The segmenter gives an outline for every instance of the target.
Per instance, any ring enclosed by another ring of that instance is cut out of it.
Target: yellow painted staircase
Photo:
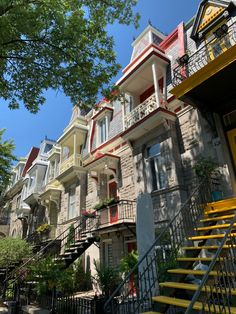
[[[168,269],[167,272],[172,279],[159,284],[160,291],[160,295],[152,297],[153,307],[153,312],[143,312],[153,314],[168,313],[169,306],[173,306],[178,311],[170,313],[185,313],[191,301],[192,296],[199,288],[198,284],[186,282],[186,276],[191,275],[200,280],[206,273],[208,267],[220,245],[225,233],[236,213],[236,197],[216,202],[208,203],[205,208],[203,218],[199,220],[198,226],[193,233],[194,235],[187,238],[192,244],[190,245],[182,246],[181,251],[183,256],[177,258],[178,268],[174,269]],[[204,313],[229,313],[236,314],[236,288],[218,287],[211,285],[211,279],[213,283],[215,277],[220,278],[225,276],[219,268],[218,263],[224,260],[225,252],[233,252],[236,248],[236,244],[228,243],[227,240],[222,247],[221,254],[217,260],[214,269],[209,272],[209,277],[210,285],[208,282],[202,291],[202,301],[198,299],[193,306],[193,313],[200,311],[204,308]],[[224,307],[222,312],[222,307],[221,300],[216,301],[206,307],[203,305],[204,297],[204,293],[210,293],[217,297],[219,290],[221,290],[221,294],[226,295],[226,300],[230,295],[235,301],[228,307]],[[227,278],[232,278],[228,280],[235,281],[235,267],[227,273]],[[236,224],[234,224],[227,239],[231,237],[236,238]],[[202,263],[206,266],[206,270],[194,269],[197,263]],[[235,254],[235,263],[236,261],[236,251]]]

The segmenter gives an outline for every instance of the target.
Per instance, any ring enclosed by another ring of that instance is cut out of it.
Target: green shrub
[[[0,238],[0,267],[7,267],[11,265],[15,262],[17,262],[25,258],[29,257],[32,253],[32,248],[26,241],[19,238],[6,237],[4,238]]]
[[[121,261],[120,266],[121,272],[125,274],[126,276],[129,273],[138,262],[138,254],[137,250],[132,250],[132,251],[122,258]],[[138,269],[137,267],[137,271],[138,273]]]
[[[87,269],[85,273],[82,263],[82,259],[80,258],[74,263],[73,267],[74,271],[74,285],[75,289],[77,292],[84,291],[88,291],[92,289],[91,271]]]
[[[116,268],[100,264],[98,261],[94,261],[95,268],[97,273],[94,278],[94,279],[98,285],[101,290],[103,295],[107,296],[111,295],[113,291],[117,288],[118,284],[121,282],[121,278],[120,273],[118,268]]]
[[[73,268],[71,267],[64,269],[63,264],[57,263],[53,260],[53,257],[49,256],[37,261],[30,266],[28,272],[29,274],[27,279],[32,280],[37,280],[36,290],[38,295],[43,295],[50,291],[56,287],[57,291],[61,292],[64,294],[71,293],[74,291]]]

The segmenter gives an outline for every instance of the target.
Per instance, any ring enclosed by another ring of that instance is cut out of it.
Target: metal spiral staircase
[[[236,313],[236,214],[236,198],[228,199],[216,202],[209,202],[210,196],[207,185],[203,182],[192,194],[188,200],[172,220],[158,237],[150,248],[115,291],[106,303],[103,310],[107,313],[118,314],[146,313],[146,314],[175,313]]]

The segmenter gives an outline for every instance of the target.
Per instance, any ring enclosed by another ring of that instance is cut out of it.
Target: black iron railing
[[[152,307],[152,297],[159,294],[159,282],[163,281],[167,269],[172,268],[176,266],[176,258],[181,252],[181,246],[191,243],[193,245],[191,241],[186,242],[189,235],[196,234],[196,230],[199,219],[203,214],[205,205],[204,204],[211,199],[209,188],[209,185],[204,181],[193,191],[191,195],[185,203],[159,235],[149,249],[114,292],[104,306],[105,313],[120,314],[141,313],[146,311],[150,311]]]
[[[198,301],[198,309],[200,304],[201,310],[200,308],[201,313],[231,313],[231,305],[235,306],[236,284],[235,280],[236,276],[236,233],[232,230],[235,229],[236,215],[235,216],[226,232],[224,237],[206,273],[202,279],[197,291],[195,293],[190,304],[185,313],[186,314],[193,313]],[[226,246],[228,249],[224,250]],[[211,275],[215,272],[215,275]]]
[[[49,309],[49,311],[52,307],[52,303],[54,303],[54,309],[55,313],[60,314],[96,314],[96,299],[91,297],[91,298],[88,297],[84,298],[72,295],[68,296],[57,296],[54,298],[50,295],[44,295],[38,299],[38,302],[41,307],[45,309]]]
[[[136,203],[135,201],[127,200],[121,200],[118,202],[110,205],[100,210],[99,211],[99,218],[98,227],[103,227],[107,225],[115,224],[116,223],[120,223],[124,222],[131,223],[136,221]]]
[[[232,23],[230,26],[226,25],[227,32],[221,32],[221,36],[213,38],[213,39],[204,45],[190,56],[186,54],[184,60],[174,69],[173,74],[173,78],[172,82],[173,86],[176,86],[183,82],[186,79],[201,69],[208,64],[213,60],[226,51],[226,50],[235,45],[236,41],[236,23]]]

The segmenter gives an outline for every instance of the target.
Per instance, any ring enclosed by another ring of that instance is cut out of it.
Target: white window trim
[[[67,217],[68,219],[72,219],[76,217],[76,185],[74,184],[71,186],[70,186],[68,194],[68,212]],[[73,189],[74,191],[74,200],[75,201],[71,202],[71,194],[70,194]],[[73,215],[71,215],[71,205],[74,205]]]
[[[96,125],[96,129],[97,133],[96,131],[97,137],[96,135],[97,141],[97,145],[95,146],[99,147],[98,146],[103,144],[103,143],[107,142],[109,135],[109,126],[110,120],[108,116],[109,115],[106,115],[101,118],[102,119],[97,120]],[[101,122],[104,121],[105,119],[105,140],[102,141],[101,136]]]
[[[157,191],[160,191],[167,188],[166,168],[165,166],[164,159],[161,155],[161,152],[158,153],[158,154],[148,157],[145,158],[146,177],[147,185],[147,190],[149,193]],[[163,173],[165,174],[165,182],[163,186],[160,186],[159,171],[157,163],[158,161],[157,162],[158,159],[161,160],[161,165],[163,169]],[[154,164],[156,175],[156,181],[157,189],[154,189],[153,184],[153,177],[150,162],[152,160],[154,160]],[[146,147],[146,157],[148,153],[149,152],[147,152],[150,147],[156,144],[157,144],[157,142],[151,144]],[[156,162],[155,160],[156,158]]]

